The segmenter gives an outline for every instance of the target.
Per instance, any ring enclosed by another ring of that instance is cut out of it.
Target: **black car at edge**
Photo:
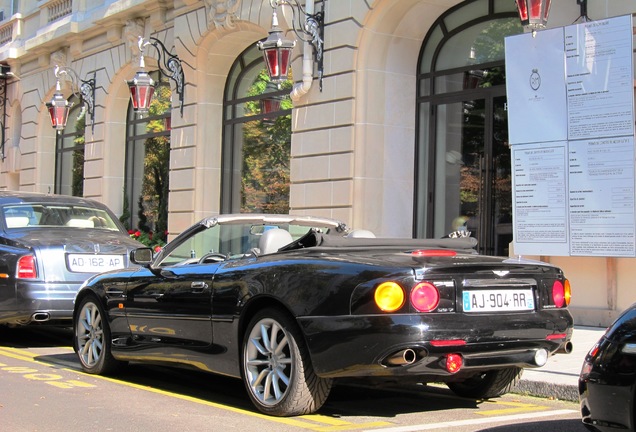
[[[606,432],[610,431],[625,430],[634,431],[636,427],[636,303],[625,310],[606,331],[599,341],[591,348],[585,359],[579,379],[579,391],[582,420],[589,430]]]

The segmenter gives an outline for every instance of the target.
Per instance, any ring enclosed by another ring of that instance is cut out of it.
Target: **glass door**
[[[506,97],[490,95],[487,91],[485,97],[476,97],[442,103],[436,106],[435,143],[432,220],[434,237],[442,237],[453,231],[469,231],[471,236],[477,238],[479,253],[508,256],[508,245],[512,239],[511,173],[507,126]]]

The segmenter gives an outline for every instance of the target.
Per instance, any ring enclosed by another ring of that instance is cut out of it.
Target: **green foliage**
[[[243,159],[241,192],[241,212],[252,213],[256,212],[285,214],[289,212],[290,168],[291,148],[291,115],[287,114],[271,119],[247,122],[243,125]],[[269,79],[264,68],[248,91],[248,96],[261,95],[266,91]],[[260,114],[260,105],[258,100],[245,103],[245,110],[247,115]],[[292,109],[292,103],[288,96],[281,99],[281,110]],[[281,89],[289,90],[293,86],[290,79],[281,84]]]
[[[156,135],[145,139],[144,173],[142,183],[142,190],[138,203],[138,226],[140,234],[139,239],[150,246],[165,243],[167,236],[169,182],[170,150],[170,137],[166,135]],[[166,126],[165,120],[171,109],[171,91],[169,85],[161,85],[156,88],[154,97],[149,108],[149,115],[151,119],[145,127],[148,134],[158,134],[165,132]],[[154,235],[151,228],[154,227]]]
[[[128,197],[126,191],[126,185],[124,185],[123,192],[123,207],[122,214],[119,219],[124,225],[127,230],[131,230],[130,221],[130,207]]]
[[[77,118],[74,126],[75,128],[75,132],[74,145],[80,148],[73,150],[72,155],[72,167],[71,194],[74,196],[83,196],[84,176],[84,163],[85,159],[84,155],[85,133],[85,128],[86,124],[85,119],[86,110],[82,109],[80,114]]]

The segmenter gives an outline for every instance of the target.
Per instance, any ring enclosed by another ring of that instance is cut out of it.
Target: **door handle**
[[[191,283],[192,292],[199,293],[203,292],[204,291],[208,288],[208,284],[202,281],[195,281]]]

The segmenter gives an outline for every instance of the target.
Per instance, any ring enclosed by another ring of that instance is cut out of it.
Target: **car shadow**
[[[366,385],[364,380],[360,381],[350,382],[345,381],[336,383],[327,401],[317,414],[337,418],[345,416],[368,416],[392,418],[402,414],[459,409],[477,409],[481,401],[457,397],[444,386],[428,385],[409,386],[400,388]],[[126,383],[158,390],[189,398],[194,398],[243,410],[258,413],[252,404],[242,381],[236,378],[185,369],[153,365],[131,363],[117,374],[110,377]],[[82,372],[79,361],[74,353],[40,355],[35,357],[37,361]]]
[[[16,348],[25,348],[29,347],[36,348],[53,347],[72,346],[73,340],[73,330],[69,327],[64,327],[41,325],[37,325],[18,327],[11,327],[4,325],[0,325],[0,346]]]
[[[580,420],[576,419],[570,420],[550,420],[531,422],[525,422],[521,424],[515,424],[484,428],[485,429],[476,429],[475,432],[541,432],[548,431],[571,432],[589,432]]]

